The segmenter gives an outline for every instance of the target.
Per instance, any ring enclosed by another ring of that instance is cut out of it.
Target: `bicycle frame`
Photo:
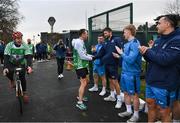
[[[19,75],[21,70],[22,72],[22,68],[16,68],[15,71],[15,75],[14,73],[15,79],[15,83],[16,87],[15,88],[16,96],[19,102],[19,107],[20,105],[19,109],[20,107],[20,113],[23,114],[23,92],[20,78]]]
[[[15,87],[16,93],[17,98],[19,96],[23,96],[23,92],[22,88],[21,81],[19,78],[19,74],[22,69],[23,68],[16,68],[15,71],[15,81],[16,89]]]

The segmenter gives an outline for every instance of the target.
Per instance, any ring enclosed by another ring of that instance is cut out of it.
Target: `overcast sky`
[[[34,34],[36,40],[39,40],[39,37],[37,35],[41,32],[50,32],[50,27],[47,21],[50,16],[51,16],[55,17],[56,21],[56,22],[54,26],[54,32],[60,32],[63,30],[71,30],[83,28],[86,28],[86,17],[90,17],[94,15],[123,5],[132,2],[133,4],[134,23],[144,23],[147,21],[152,23],[154,18],[163,13],[163,11],[166,6],[166,4],[173,0],[20,0],[19,5],[20,8],[19,11],[24,17],[24,19],[19,25],[17,30],[22,31],[24,35],[24,39],[30,38],[32,39]]]

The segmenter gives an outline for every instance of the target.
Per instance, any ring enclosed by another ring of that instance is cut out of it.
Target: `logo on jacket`
[[[111,43],[114,43],[114,40],[112,40]]]
[[[154,47],[158,46],[158,44],[154,44]]]
[[[167,45],[167,43],[163,45],[162,49],[165,49]]]

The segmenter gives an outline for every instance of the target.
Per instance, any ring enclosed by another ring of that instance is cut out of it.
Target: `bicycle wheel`
[[[23,113],[23,99],[22,92],[20,88],[20,85],[18,85],[18,96],[19,106],[19,110],[22,115]]]

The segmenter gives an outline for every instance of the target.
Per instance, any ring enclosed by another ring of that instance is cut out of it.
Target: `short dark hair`
[[[155,20],[154,18],[155,21],[159,21],[160,18],[164,17],[166,21],[168,21],[174,29],[175,28],[178,26],[178,22],[180,21],[180,16],[177,14],[167,14],[165,15],[158,16]]]
[[[103,33],[101,33],[97,36],[100,37],[104,37]]]
[[[107,27],[103,29],[103,33],[104,31],[111,32],[112,32],[112,29],[108,27]]]
[[[88,30],[84,29],[80,29],[79,32],[79,36],[80,36]]]

